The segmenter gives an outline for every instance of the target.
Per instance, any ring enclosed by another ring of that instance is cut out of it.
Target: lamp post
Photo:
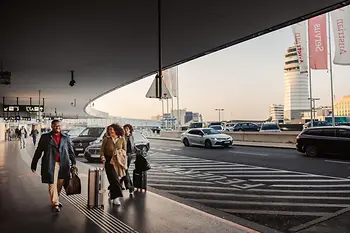
[[[225,111],[223,110],[225,109],[216,109],[214,110],[219,112],[219,123],[221,120],[221,112]]]

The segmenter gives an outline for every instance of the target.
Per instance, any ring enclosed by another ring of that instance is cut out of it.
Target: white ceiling
[[[157,46],[157,0],[114,1],[84,2],[79,4],[72,1],[47,1],[39,0],[24,2],[13,0],[0,2],[0,31],[0,56],[6,69],[12,72],[13,79],[11,86],[0,85],[0,96],[11,97],[6,99],[8,104],[15,104],[15,97],[20,97],[20,103],[29,104],[29,97],[37,98],[39,88],[45,98],[46,113],[54,113],[54,108],[65,115],[84,115],[84,106],[92,99],[104,93],[135,81],[156,71],[158,65]],[[281,27],[329,10],[339,3],[349,4],[349,1],[331,0],[296,0],[292,1],[276,0],[263,1],[259,0],[243,1],[221,0],[214,1],[206,0],[164,0],[162,6],[163,66],[167,67],[193,59],[209,52],[229,46]],[[70,70],[75,70],[77,84],[73,87],[69,86]],[[70,105],[77,98],[77,107]]]

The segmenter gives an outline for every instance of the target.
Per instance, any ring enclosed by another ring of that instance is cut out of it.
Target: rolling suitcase
[[[146,193],[147,189],[147,172],[145,171],[139,171],[135,169],[133,171],[133,181],[134,187],[142,192],[143,188],[144,189]]]
[[[93,169],[89,169],[88,178],[88,206],[89,208],[98,207],[103,207],[104,205],[104,191],[105,193],[103,179],[104,169],[100,168],[95,168]]]

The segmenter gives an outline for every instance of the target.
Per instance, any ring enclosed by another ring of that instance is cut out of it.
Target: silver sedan
[[[211,128],[199,128],[195,129],[191,129],[187,131],[181,135],[181,140],[186,147],[194,145],[201,146],[205,146],[206,148],[219,147],[228,147],[232,145],[233,145],[233,141],[232,137],[226,134],[221,133]]]

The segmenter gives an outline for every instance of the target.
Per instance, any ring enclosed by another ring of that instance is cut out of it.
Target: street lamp
[[[221,120],[221,112],[225,111],[223,110],[225,109],[216,109],[214,110],[219,112],[219,123]]]

